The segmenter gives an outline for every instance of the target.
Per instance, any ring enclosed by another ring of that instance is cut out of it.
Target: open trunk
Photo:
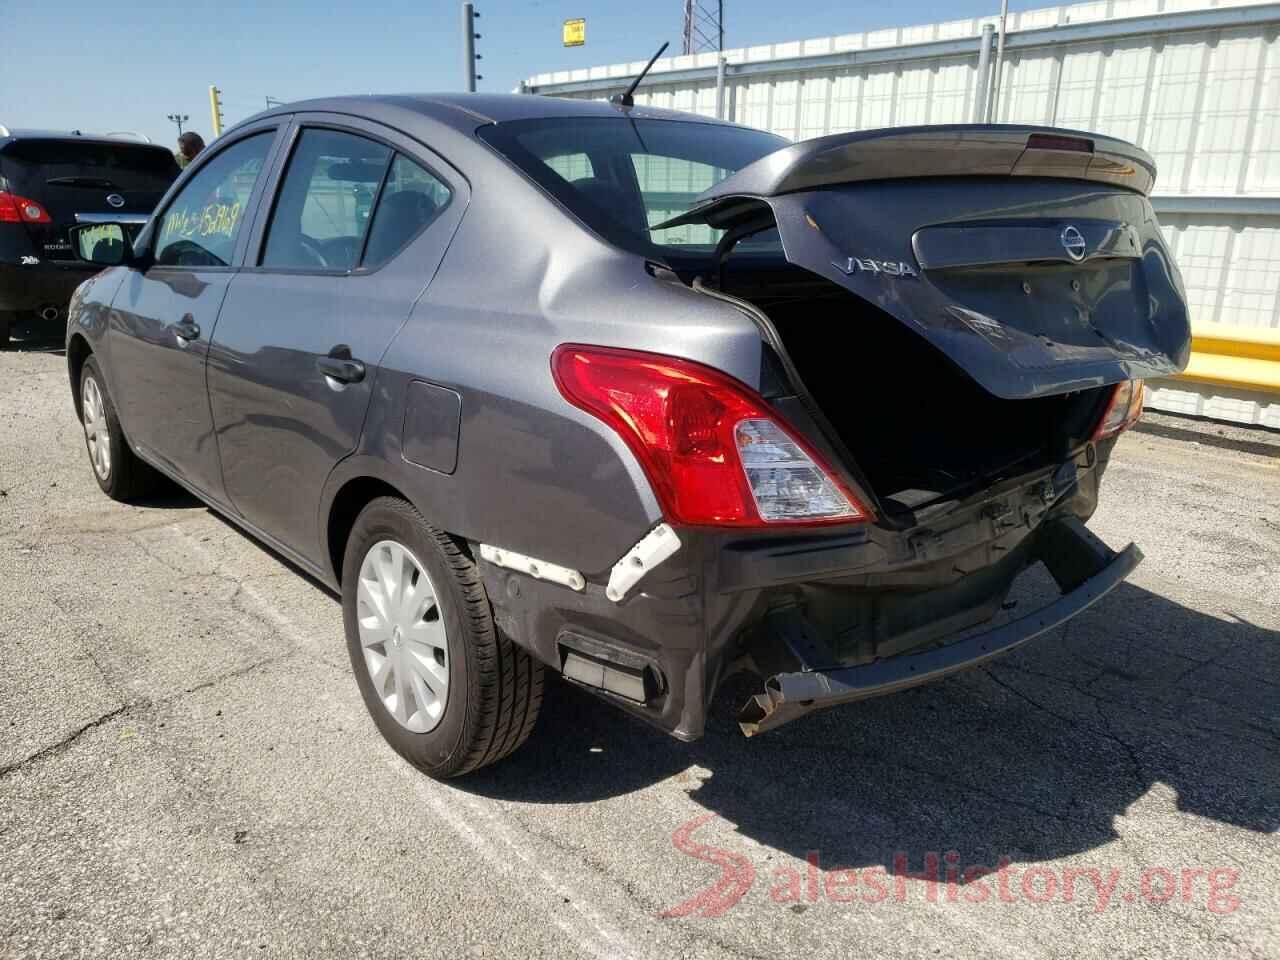
[[[747,298],[769,318],[799,379],[857,464],[871,490],[891,512],[895,507],[914,509],[941,498],[956,496],[1065,458],[1088,440],[1110,396],[1110,387],[1095,387],[1024,399],[1005,399],[988,392],[943,353],[884,311],[825,280],[796,269],[789,277],[773,273],[763,288],[754,283]],[[734,272],[726,275],[726,292],[742,295],[748,291],[733,288]]]
[[[881,503],[911,508],[1062,459],[1089,439],[1113,385],[1123,380],[1173,375],[1186,366],[1191,333],[1180,279],[1146,195],[1155,176],[1150,158],[1132,145],[1070,132],[1010,127],[954,127],[837,135],[788,147],[737,172],[706,192],[692,210],[666,224],[700,222],[725,231],[718,250],[719,267],[705,282],[761,310],[765,336],[797,387],[803,385]],[[776,229],[786,264],[759,255],[757,242],[732,255],[737,242]]]

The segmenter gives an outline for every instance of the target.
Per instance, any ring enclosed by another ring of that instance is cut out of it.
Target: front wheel
[[[95,359],[91,357],[82,366],[80,388],[81,418],[88,454],[95,477],[102,491],[115,500],[129,502],[154,491],[160,476],[133,453],[124,434]]]
[[[343,563],[343,614],[349,654],[363,700],[381,734],[400,755],[435,779],[459,776],[499,760],[522,744],[534,727],[542,699],[542,665],[498,630],[475,564],[448,535],[429,526],[411,505],[399,498],[385,497],[372,501],[359,515],[349,537]]]

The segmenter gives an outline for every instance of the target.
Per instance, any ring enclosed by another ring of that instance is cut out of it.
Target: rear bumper
[[[812,670],[779,674],[767,679],[764,692],[751,698],[739,713],[739,725],[747,736],[762,733],[818,709],[903,690],[978,665],[1006,653],[1068,621],[1114,589],[1137,567],[1143,556],[1138,546],[1131,544],[1118,553],[1099,551],[1099,541],[1086,535],[1079,524],[1063,524],[1056,535],[1074,540],[1077,564],[1092,554],[1097,562],[1097,571],[1057,600],[1035,612],[991,630],[925,652],[899,655],[863,665],[831,670]]]
[[[691,741],[703,735],[709,704],[726,676],[741,669],[768,679],[764,701],[744,721],[757,733],[817,707],[893,690],[975,663],[1028,640],[1082,610],[1126,576],[1140,555],[1135,547],[1116,555],[1082,526],[1095,509],[1099,481],[1111,445],[1106,443],[1089,447],[1071,460],[1004,482],[940,512],[918,511],[908,526],[854,525],[820,533],[679,530],[680,550],[649,570],[620,603],[609,599],[604,590],[609,571],[580,571],[586,583],[579,590],[497,565],[475,554],[500,630],[569,680],[678,738]],[[1038,560],[1046,564],[1065,597],[1040,613],[973,643],[966,634],[995,618],[1015,578]]]
[[[0,263],[0,312],[36,312],[47,306],[58,308],[60,320],[64,320],[72,294],[80,284],[96,274],[102,268],[85,264],[67,264],[43,261],[35,265]]]

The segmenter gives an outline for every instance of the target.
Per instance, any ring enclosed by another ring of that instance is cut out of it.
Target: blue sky
[[[0,59],[0,123],[17,126],[137,131],[169,143],[177,131],[165,114],[188,113],[191,126],[207,137],[210,129],[207,87],[215,82],[223,92],[225,118],[230,124],[263,108],[266,95],[286,100],[342,93],[460,90],[459,3],[454,0],[385,0],[327,5],[321,0],[215,0],[211,2],[140,0],[0,1],[6,44]],[[682,0],[635,0],[628,2],[478,0],[482,90],[506,93],[522,78],[542,71],[644,59],[665,39],[679,52]],[[805,0],[789,4],[771,0],[726,0],[727,47],[922,23],[998,12],[999,0],[899,0],[895,3],[860,4],[842,0]],[[587,18],[587,45],[568,49],[561,46],[561,21],[571,17]],[[1014,9],[1051,5],[1023,0]]]

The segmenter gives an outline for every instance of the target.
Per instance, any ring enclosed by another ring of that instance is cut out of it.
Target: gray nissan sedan
[[[711,698],[729,673],[746,669],[762,679],[738,720],[751,736],[823,707],[902,689],[987,660],[1051,630],[1114,589],[1142,558],[1133,544],[1115,553],[1085,530],[1115,440],[1141,413],[1144,380],[1183,369],[1191,342],[1183,286],[1148,200],[1156,169],[1147,153],[1122,141],[1074,131],[1014,126],[939,126],[845,133],[799,143],[705,118],[628,105],[522,96],[446,95],[326,99],[281,106],[230,129],[189,166],[133,239],[122,224],[96,223],[72,231],[81,257],[106,268],[76,290],[66,332],[70,385],[94,473],[105,494],[126,501],[173,481],[341,595],[347,643],[360,691],[379,730],[397,751],[433,777],[459,776],[507,755],[531,734],[547,668],[682,740],[701,736]],[[1063,594],[1038,611],[992,624],[1016,577],[1042,562]]]

